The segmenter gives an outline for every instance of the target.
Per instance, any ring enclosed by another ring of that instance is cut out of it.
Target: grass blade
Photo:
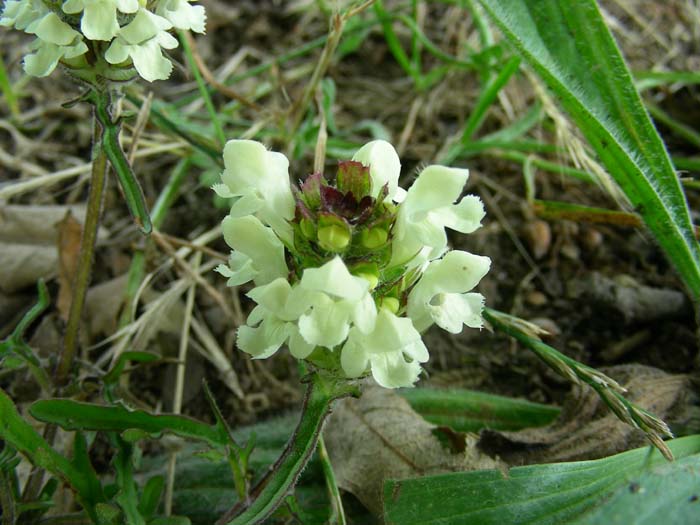
[[[593,0],[525,0],[521,2],[502,0],[481,0],[482,4],[506,36],[557,96],[597,153],[611,175],[640,215],[677,270],[694,298],[700,298],[700,251],[694,238],[688,209],[679,181],[667,152],[644,107],[625,63]]]

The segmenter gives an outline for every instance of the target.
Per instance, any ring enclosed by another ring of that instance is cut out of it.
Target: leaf
[[[139,513],[147,519],[151,518],[157,510],[165,483],[165,478],[162,476],[154,476],[149,478],[143,488],[141,497],[138,505]]]
[[[195,525],[211,525],[230,507],[235,498],[235,490],[231,469],[223,455],[200,451],[202,446],[192,443],[186,443],[180,453],[176,467],[173,500],[173,512],[189,517]],[[267,471],[279,456],[299,419],[295,413],[234,431],[235,440],[241,443],[248,442],[253,435],[257,436],[256,445],[250,457],[249,470],[255,478]],[[302,484],[316,493],[326,494],[320,464],[314,459],[306,468],[301,479]],[[167,462],[163,455],[143,457],[141,468],[141,477],[164,476],[167,471]],[[299,493],[299,485],[294,492]]]
[[[456,473],[413,479],[387,481],[384,486],[384,516],[387,524],[411,525],[415,524],[466,525],[475,524],[482,525],[510,523],[536,523],[540,525],[568,523],[573,519],[603,503],[608,495],[617,488],[626,487],[629,476],[639,476],[660,465],[668,465],[657,450],[645,447],[599,460],[538,465],[511,468],[506,476],[495,470]],[[667,442],[677,459],[693,456],[696,462],[700,451],[700,436],[692,436]],[[662,522],[684,523],[667,517]],[[625,523],[639,523],[635,518]],[[595,523],[610,523],[604,520]],[[666,497],[664,492],[658,497]]]
[[[160,434],[164,432],[170,432],[182,437],[204,441],[213,446],[225,446],[228,442],[225,430],[218,426],[210,426],[185,416],[175,415],[155,415],[139,410],[132,411],[121,405],[109,406],[78,402],[67,399],[38,400],[30,408],[30,412],[34,418],[47,423],[57,424],[66,430],[92,430],[121,432],[131,429],[142,430],[150,434]]]
[[[65,323],[68,319],[73,295],[73,283],[74,277],[77,271],[79,256],[81,246],[82,226],[80,222],[68,211],[62,220],[57,223],[58,239],[58,271],[59,291],[56,305],[61,318]]]
[[[345,400],[336,407],[324,432],[324,437],[339,487],[352,493],[369,509],[376,514],[381,513],[382,486],[386,479],[422,476],[444,472],[500,467],[502,463],[480,452],[476,447],[476,438],[462,435],[446,436],[462,440],[462,450],[454,450],[444,445],[435,432],[435,426],[427,422],[411,409],[408,403],[393,391],[377,387],[366,389],[359,400]]]
[[[504,0],[480,0],[483,6],[510,41],[554,92],[595,150],[611,175],[640,215],[677,270],[693,296],[700,297],[700,251],[694,238],[688,209],[679,181],[667,152],[646,111],[623,59],[593,0],[526,0],[519,2]]]
[[[424,388],[398,390],[399,395],[408,401],[413,409],[428,421],[434,424],[448,426],[457,431],[464,432],[473,432],[486,428],[498,430],[516,430],[528,427],[536,427],[550,423],[559,413],[559,408],[527,401],[473,391],[456,389],[444,390]]]
[[[33,284],[40,278],[48,278],[56,274],[58,259],[57,241],[58,235],[55,225],[69,212],[82,222],[85,215],[85,208],[77,206],[54,206],[12,205],[0,204],[0,277],[0,290],[10,293]],[[103,229],[98,234],[102,239],[105,233]]]
[[[662,523],[692,523],[697,520],[700,512],[700,455],[696,454],[652,469],[640,475],[627,480],[605,503],[574,522],[578,525],[626,525],[632,523],[639,525],[656,525]]]
[[[36,430],[21,417],[11,399],[0,388],[0,438],[27,457],[34,466],[42,468],[59,478],[63,479],[77,491],[79,500],[91,516],[95,517],[95,504],[100,503],[92,499],[94,495],[91,476],[84,473],[65,457],[56,452]]]
[[[545,427],[525,429],[515,432],[488,430],[480,434],[479,447],[492,455],[497,455],[511,466],[516,465],[594,459],[607,456],[646,444],[645,436],[642,431],[619,420],[594,390],[585,386],[575,385],[564,400],[561,413],[555,422]],[[679,374],[672,375],[655,368],[636,364],[616,366],[604,369],[604,372],[624,386],[629,401],[670,422],[686,419],[690,386],[687,376]]]

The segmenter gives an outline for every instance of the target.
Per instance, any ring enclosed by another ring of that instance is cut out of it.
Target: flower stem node
[[[232,287],[252,281],[255,286],[247,295],[256,305],[238,332],[238,348],[257,359],[269,357],[285,344],[295,358],[309,360],[317,369],[343,380],[371,374],[380,385],[389,388],[412,386],[430,356],[420,334],[434,323],[453,334],[461,331],[464,326],[481,327],[484,297],[471,291],[490,268],[490,259],[465,252],[448,250],[445,228],[468,233],[479,227],[484,210],[478,197],[468,195],[457,202],[467,178],[467,170],[432,165],[422,171],[408,193],[399,187],[400,161],[393,147],[385,141],[373,141],[362,147],[350,161],[341,161],[334,178],[316,172],[297,185],[290,184],[287,159],[254,141],[232,140],[225,145],[222,183],[213,187],[220,196],[236,199],[222,225],[225,240],[232,249],[229,263],[218,268]]]

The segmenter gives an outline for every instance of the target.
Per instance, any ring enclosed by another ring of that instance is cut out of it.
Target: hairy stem
[[[81,241],[81,245],[77,269],[72,285],[73,293],[65,334],[64,345],[56,371],[56,380],[59,385],[65,384],[73,363],[77,347],[78,334],[87,290],[90,280],[91,270],[100,218],[107,171],[107,157],[103,145],[103,136],[104,130],[95,117],[94,126],[93,153],[91,180],[84,226]]]
[[[306,377],[307,385],[300,421],[281,456],[252,490],[248,502],[239,502],[216,523],[220,525],[250,525],[261,523],[284,501],[311,457],[318,441],[323,423],[330,412],[333,401],[339,398],[358,394],[357,388],[346,381],[322,375],[316,371]]]

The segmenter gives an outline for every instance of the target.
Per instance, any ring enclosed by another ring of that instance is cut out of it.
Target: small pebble
[[[528,304],[535,306],[541,306],[547,303],[547,298],[545,294],[539,291],[530,291],[526,296],[526,300]]]

